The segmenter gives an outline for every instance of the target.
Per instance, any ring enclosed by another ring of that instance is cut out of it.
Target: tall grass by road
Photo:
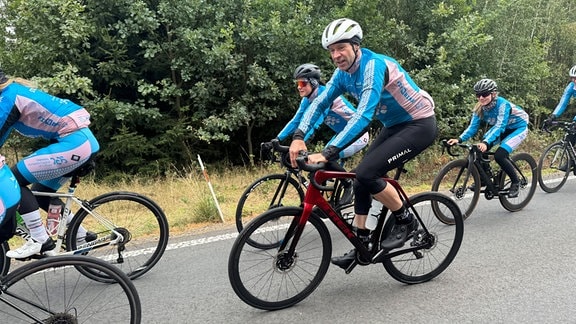
[[[188,170],[178,170],[173,172],[165,178],[153,180],[147,179],[136,179],[119,183],[113,185],[97,183],[89,178],[85,179],[79,186],[77,192],[79,196],[87,199],[106,192],[118,190],[134,191],[148,196],[157,202],[164,210],[167,216],[173,233],[182,233],[212,226],[221,223],[220,219],[211,194],[207,184],[198,165],[194,165]],[[206,168],[208,172],[223,214],[226,225],[233,225],[236,205],[240,196],[247,186],[261,176],[272,173],[283,173],[283,169],[278,164],[253,167],[229,167],[224,165],[206,164]],[[437,142],[418,157],[406,165],[407,173],[401,176],[400,183],[409,194],[430,190],[431,183],[438,170],[445,164],[454,158],[442,153],[441,145]],[[561,136],[545,135],[538,131],[534,131],[516,152],[529,152],[537,160],[544,147]],[[356,165],[360,156],[346,164],[348,170]]]

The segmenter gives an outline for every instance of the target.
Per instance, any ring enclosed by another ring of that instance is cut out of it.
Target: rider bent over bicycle
[[[32,184],[32,191],[55,192],[69,179],[65,176],[88,161],[99,149],[99,144],[88,127],[90,123],[90,114],[82,107],[70,101],[56,97],[34,88],[30,82],[19,78],[8,78],[0,69],[0,148],[14,129],[25,137],[38,137],[48,140],[50,144],[25,157],[12,167],[12,171],[21,188],[21,201],[18,209],[33,239],[28,241],[22,247],[9,251],[5,254],[11,258],[26,258],[39,253],[50,253],[55,248],[55,244],[48,234],[41,218],[39,208],[47,210],[50,202],[48,197],[36,198],[28,186]]]
[[[469,126],[459,137],[448,140],[447,144],[453,145],[459,142],[463,142],[471,138],[478,132],[481,122],[485,122],[492,127],[484,135],[482,142],[477,145],[481,152],[487,152],[494,144],[501,143],[493,156],[502,169],[511,179],[511,183],[508,195],[511,198],[517,197],[519,193],[519,178],[509,157],[515,148],[519,146],[526,137],[528,132],[528,114],[520,107],[511,103],[504,98],[498,95],[498,88],[496,82],[490,79],[481,79],[473,87],[478,101],[474,108],[472,118]]]
[[[355,220],[357,224],[357,235],[365,242],[369,242],[370,232],[365,225],[373,196],[391,210],[395,217],[396,223],[390,234],[381,244],[384,249],[390,250],[402,246],[411,232],[417,228],[418,223],[414,216],[405,208],[397,192],[381,178],[390,171],[416,156],[433,143],[437,133],[436,121],[434,111],[434,102],[429,94],[419,88],[397,61],[390,57],[359,47],[364,33],[359,24],[352,20],[344,18],[333,21],[327,26],[322,35],[322,46],[330,52],[331,58],[338,68],[333,74],[324,91],[313,101],[294,134],[290,149],[292,164],[296,166],[296,158],[300,151],[306,151],[304,139],[320,112],[342,93],[349,93],[358,101],[357,112],[348,122],[345,128],[327,144],[322,153],[313,154],[308,157],[310,163],[328,162],[337,159],[339,152],[353,142],[367,130],[371,121],[375,118],[385,126],[369,147],[364,157],[355,170],[356,178],[354,185],[355,203]],[[354,261],[357,252],[353,249],[343,256],[331,258],[333,263],[345,269]]]

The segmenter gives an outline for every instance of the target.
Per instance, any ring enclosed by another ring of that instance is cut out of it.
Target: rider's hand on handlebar
[[[308,163],[313,164],[321,163],[325,163],[329,161],[320,153],[316,153],[308,156]]]
[[[552,114],[548,117],[548,118],[544,120],[542,128],[545,130],[547,129],[556,118],[556,116]]]
[[[306,152],[307,148],[305,142],[302,140],[293,140],[291,143],[289,151],[290,155],[290,159],[292,167],[296,168],[298,166],[296,162],[296,158],[300,156],[300,152],[302,151]]]
[[[446,143],[451,146],[459,143],[459,139],[458,138],[455,138],[447,140],[447,142]]]
[[[477,145],[478,149],[482,152],[486,152],[488,150],[488,146],[484,143],[478,143]]]

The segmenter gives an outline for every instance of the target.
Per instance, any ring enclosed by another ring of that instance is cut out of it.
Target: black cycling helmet
[[[321,71],[319,67],[313,64],[307,63],[306,63],[299,66],[295,69],[293,77],[295,80],[300,79],[315,79],[319,81],[321,77]]]
[[[490,79],[481,79],[475,84],[473,88],[474,90],[477,94],[481,93],[494,92],[498,90],[496,82]]]

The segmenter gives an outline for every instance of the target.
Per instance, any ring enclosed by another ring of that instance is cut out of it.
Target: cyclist
[[[299,66],[295,69],[293,76],[296,83],[299,94],[302,99],[299,107],[296,113],[280,132],[276,138],[281,141],[286,139],[295,132],[304,114],[309,107],[311,103],[325,88],[325,84],[321,79],[321,71],[317,65],[307,63]],[[354,114],[356,110],[352,104],[341,95],[333,101],[331,105],[324,110],[316,120],[314,124],[304,138],[307,142],[313,135],[315,130],[323,123],[329,127],[337,134],[343,130],[349,120]],[[354,142],[339,153],[338,158],[343,159],[349,157],[361,150],[368,144],[369,138],[369,133],[365,132]],[[343,183],[345,190],[340,201],[341,204],[347,204],[351,202],[352,196],[352,181],[344,181]],[[340,171],[346,171],[339,164],[333,163],[330,168]]]
[[[0,190],[0,243],[4,242],[12,237],[16,228],[16,219],[15,215],[20,199],[20,190],[17,182],[9,167],[5,163],[5,158],[0,154],[0,186],[3,190]]]
[[[47,232],[40,215],[39,208],[47,210],[51,198],[43,197],[35,198],[28,185],[33,184],[32,190],[47,192],[55,192],[69,179],[64,176],[80,166],[99,150],[99,144],[88,127],[90,123],[90,115],[85,109],[70,101],[53,96],[34,88],[29,81],[19,78],[8,78],[0,69],[0,148],[14,129],[25,137],[40,137],[50,141],[49,145],[41,148],[19,161],[12,167],[12,171],[21,188],[21,200],[19,211],[33,238],[20,248],[9,251],[6,255],[12,258],[26,258],[37,253],[51,252],[55,245]]]
[[[544,122],[545,125],[549,124],[550,122],[559,117],[563,114],[567,107],[569,102],[572,97],[576,97],[576,64],[569,71],[570,83],[566,87],[562,96],[558,104],[553,112]],[[570,134],[568,138],[573,145],[576,143],[576,136],[571,135]],[[566,163],[558,168],[562,171],[566,171],[566,167],[567,163]],[[576,114],[573,119],[576,123]]]
[[[481,123],[485,122],[492,127],[484,134],[482,142],[477,145],[481,152],[486,152],[496,144],[500,144],[494,155],[496,161],[502,169],[511,179],[511,183],[508,196],[512,198],[517,197],[519,192],[519,179],[512,162],[509,157],[513,150],[521,144],[528,134],[528,114],[520,107],[499,96],[496,82],[490,79],[481,79],[474,85],[473,89],[476,95],[478,101],[474,107],[471,121],[469,126],[459,137],[448,140],[448,145],[453,145],[459,142],[464,142],[471,138],[477,133]]]
[[[312,103],[295,132],[290,149],[291,160],[294,166],[299,152],[307,150],[303,138],[309,131],[317,117],[335,98],[344,93],[349,93],[358,101],[357,112],[348,122],[345,128],[327,144],[321,153],[311,154],[308,158],[310,163],[327,162],[338,158],[339,153],[368,129],[372,120],[378,120],[384,127],[368,148],[366,154],[356,168],[356,179],[354,183],[355,205],[355,219],[358,237],[367,244],[371,231],[365,227],[368,212],[371,206],[372,196],[393,212],[396,222],[390,234],[381,243],[383,249],[390,250],[402,246],[411,232],[417,228],[418,224],[415,218],[404,206],[396,190],[382,179],[387,173],[416,156],[433,143],[437,133],[433,99],[427,92],[419,88],[404,69],[395,59],[359,46],[363,35],[360,24],[350,19],[344,18],[332,21],[325,29],[322,35],[322,46],[329,51],[331,58],[337,67],[325,89]],[[333,257],[331,262],[346,269],[357,256],[354,249],[340,257]]]

